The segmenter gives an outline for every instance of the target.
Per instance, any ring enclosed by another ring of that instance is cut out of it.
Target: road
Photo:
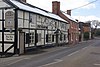
[[[34,51],[25,55],[19,56],[15,56],[7,58],[0,58],[0,67],[100,67],[100,40],[99,38],[97,39],[91,40],[83,42],[73,46],[68,47],[68,46],[55,47],[47,49],[40,49],[36,51]]]

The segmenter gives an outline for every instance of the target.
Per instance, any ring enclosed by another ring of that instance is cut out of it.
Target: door
[[[56,46],[58,46],[58,36],[60,35],[56,34]]]
[[[19,54],[24,54],[25,50],[25,33],[21,32],[19,34]]]

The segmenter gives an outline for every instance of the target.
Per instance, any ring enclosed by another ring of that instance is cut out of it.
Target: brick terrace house
[[[84,23],[83,26],[84,35],[87,31],[88,32],[88,36],[89,34],[88,39],[91,39],[91,24],[89,23]]]
[[[76,20],[71,17],[71,10],[67,10],[67,14],[61,11],[60,8],[60,2],[56,1],[53,1],[52,4],[52,11],[53,13],[58,15],[65,20],[68,21],[68,22],[70,25],[68,33],[70,34],[68,34],[69,44],[75,44],[79,42],[79,27],[77,26],[79,26]]]
[[[79,22],[80,33],[79,40],[80,41],[86,40],[85,39],[85,34],[87,33],[88,34],[87,37],[89,39],[91,39],[91,24],[89,23]]]
[[[79,40],[80,42],[84,40],[84,36],[83,25],[84,23],[83,22],[79,22],[79,32],[80,32],[79,36]]]

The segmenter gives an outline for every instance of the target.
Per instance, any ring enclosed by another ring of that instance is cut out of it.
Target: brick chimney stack
[[[26,3],[26,0],[16,0],[18,1]]]
[[[26,3],[26,0],[21,0],[21,1]]]
[[[71,16],[71,10],[67,10],[67,14]]]
[[[52,4],[52,13],[57,14],[59,14],[60,10],[60,2],[56,1],[53,1]]]

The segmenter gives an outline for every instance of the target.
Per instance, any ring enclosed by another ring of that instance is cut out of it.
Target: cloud
[[[93,15],[89,16],[73,16],[73,18],[78,19],[78,20],[83,22],[87,21],[91,20],[89,21],[94,20],[99,20],[100,22],[100,18],[99,18],[95,16],[91,16]]]
[[[34,0],[27,0],[28,1],[28,3],[34,4],[32,4],[36,6],[49,11],[52,11],[52,1],[60,1],[61,2],[61,10],[65,11],[69,9],[72,9],[77,7],[79,7],[88,3],[91,2],[91,0],[42,0],[41,2],[40,0],[36,0],[34,1]],[[87,6],[82,8],[82,9],[91,9],[91,8],[95,8],[95,4],[91,4]],[[92,1],[93,1],[93,0]]]

